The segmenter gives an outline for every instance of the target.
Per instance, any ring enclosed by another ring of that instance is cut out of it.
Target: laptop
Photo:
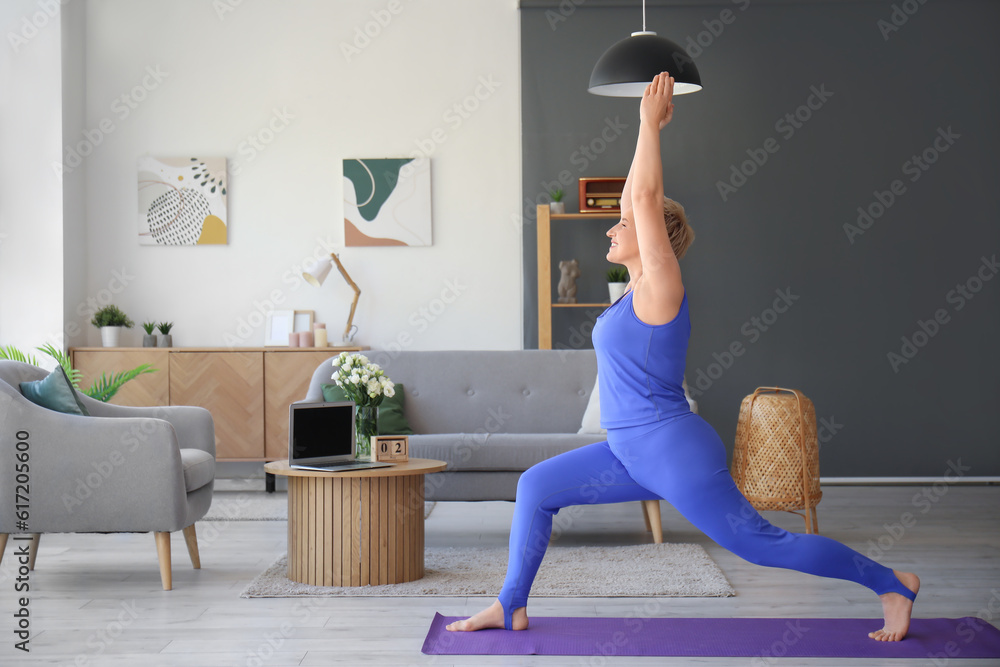
[[[296,469],[317,470],[334,472],[394,466],[389,462],[360,461],[355,459],[356,449],[354,410],[356,404],[352,401],[339,402],[307,403],[291,404],[289,410],[289,466]]]

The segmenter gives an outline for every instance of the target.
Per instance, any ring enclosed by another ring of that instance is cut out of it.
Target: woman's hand
[[[668,73],[662,72],[656,76],[646,88],[640,104],[640,122],[655,122],[660,131],[672,120],[673,106],[672,102],[674,79]]]

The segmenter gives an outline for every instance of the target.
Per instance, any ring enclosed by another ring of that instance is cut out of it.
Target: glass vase
[[[378,434],[377,424],[378,410],[378,406],[356,406],[355,418],[356,440],[356,459],[370,460],[371,456],[371,437]]]

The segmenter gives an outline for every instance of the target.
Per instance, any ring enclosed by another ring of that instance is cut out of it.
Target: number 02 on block
[[[408,461],[408,438],[405,434],[400,436],[371,436],[372,447],[371,450],[374,461],[380,461],[399,462]]]

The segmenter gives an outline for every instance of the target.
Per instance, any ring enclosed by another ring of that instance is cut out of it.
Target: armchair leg
[[[170,532],[156,532],[155,537],[162,584],[164,590],[172,590],[171,562]]]
[[[32,534],[32,536],[29,545],[29,570],[33,571],[35,568],[35,561],[37,556],[40,537],[40,533]]]
[[[0,533],[0,563],[2,563],[4,553],[8,538],[8,534],[4,534]]]
[[[661,517],[660,510],[659,500],[646,500],[642,501],[644,512],[647,518],[647,528],[651,529],[655,543],[659,544],[663,542]]]
[[[194,569],[200,569],[200,560],[196,532],[194,523],[189,526],[184,528],[183,531],[189,555]]]

